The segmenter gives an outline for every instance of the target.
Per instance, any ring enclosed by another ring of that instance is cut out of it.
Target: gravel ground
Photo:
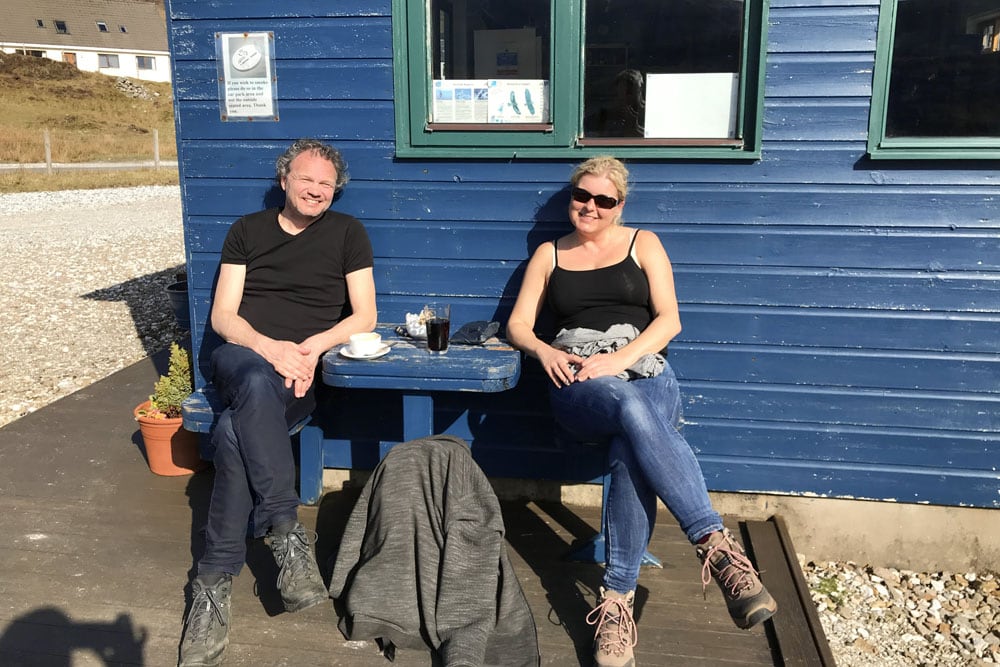
[[[183,267],[184,257],[179,188],[172,185],[139,188],[8,194],[0,195],[0,236],[3,240],[0,267],[0,328],[5,340],[0,350],[0,427],[163,348],[180,336],[163,289]]]
[[[165,347],[180,336],[163,290],[184,263],[179,188],[158,187],[0,195],[0,253],[0,329],[7,339],[0,351],[0,427]],[[841,562],[807,563],[801,563],[837,664],[841,667],[965,667],[1000,663],[1000,592],[996,575],[989,573],[912,572]]]

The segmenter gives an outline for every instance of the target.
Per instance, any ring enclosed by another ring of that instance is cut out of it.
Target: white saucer
[[[361,360],[369,360],[378,358],[388,353],[392,348],[388,345],[384,345],[379,349],[373,353],[365,355],[357,355],[352,353],[348,345],[345,345],[339,349],[339,354],[350,359]]]

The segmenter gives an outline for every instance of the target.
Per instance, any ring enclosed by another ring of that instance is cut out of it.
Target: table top
[[[452,391],[497,392],[513,388],[520,378],[521,353],[494,337],[484,345],[467,345],[451,344],[445,354],[432,354],[426,348],[426,342],[402,337],[389,328],[380,327],[377,331],[383,335],[383,341],[391,346],[390,351],[383,356],[368,360],[347,358],[340,353],[342,345],[327,352],[322,359],[322,379],[325,384],[340,387],[407,390],[412,391]]]

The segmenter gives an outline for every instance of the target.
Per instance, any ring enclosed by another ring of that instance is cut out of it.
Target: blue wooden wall
[[[674,264],[684,330],[669,351],[685,393],[685,429],[713,490],[788,493],[1000,508],[1000,181],[996,162],[870,162],[865,155],[878,10],[878,0],[771,0],[762,159],[752,163],[656,161],[630,163],[635,186],[626,209],[627,223],[658,232]],[[456,322],[507,317],[526,258],[540,242],[566,232],[568,160],[395,160],[390,0],[169,0],[168,17],[174,75],[187,256],[193,289],[194,342],[200,347],[221,240],[234,218],[273,202],[273,161],[299,135],[325,138],[343,150],[353,179],[334,206],[364,221],[375,247],[380,320],[398,322],[431,294],[451,300]],[[595,476],[594,461],[554,445],[534,361],[527,362],[521,388],[500,396],[443,402],[439,426],[470,439],[482,466],[492,474],[584,480]],[[219,120],[214,32],[274,31],[280,122],[224,123]],[[364,442],[390,434],[372,432],[366,414],[385,411],[390,399],[347,397],[350,417],[328,428]],[[382,413],[377,428],[393,429]]]

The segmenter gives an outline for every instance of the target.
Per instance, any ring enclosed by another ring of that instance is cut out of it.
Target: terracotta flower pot
[[[199,457],[199,438],[198,434],[185,430],[182,425],[182,417],[161,419],[141,416],[139,412],[149,408],[150,402],[146,401],[134,408],[134,416],[139,423],[150,470],[156,474],[166,476],[177,476],[191,474],[202,469],[207,465]]]

